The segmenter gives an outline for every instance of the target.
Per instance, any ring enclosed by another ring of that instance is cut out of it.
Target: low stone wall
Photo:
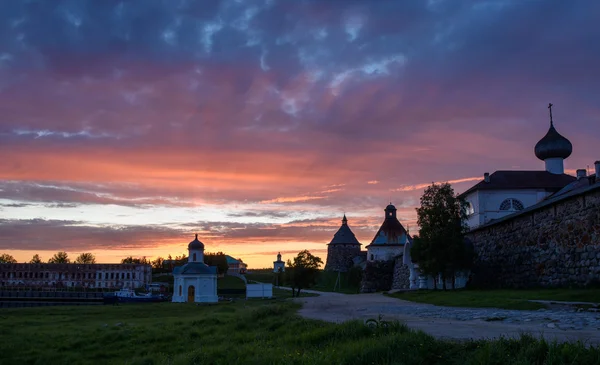
[[[360,245],[329,244],[328,248],[328,253],[325,268],[326,271],[334,271],[347,272],[354,264],[354,258],[361,255]]]
[[[381,291],[386,291],[391,289],[394,275],[395,260],[390,260],[388,261],[368,261],[365,268],[360,290],[361,293],[369,293]]]
[[[471,231],[467,236],[473,243],[476,254],[475,266],[473,270],[471,286],[488,288],[499,287],[520,288],[535,287],[586,286],[597,282],[600,275],[600,186],[578,195],[568,197],[543,207],[517,215],[509,219]]]
[[[393,280],[392,284],[391,289],[410,289],[410,270],[408,266],[403,263],[403,256],[399,256],[395,261],[393,272]]]

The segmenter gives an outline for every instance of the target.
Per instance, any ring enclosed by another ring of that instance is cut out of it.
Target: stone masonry
[[[410,270],[408,266],[403,263],[403,256],[398,256],[400,257],[396,258],[393,273],[393,279],[391,289],[410,289]]]
[[[476,254],[475,266],[473,270],[472,285],[486,288],[497,287],[519,288],[532,287],[585,286],[599,282],[600,274],[600,185],[596,185],[584,191],[547,204],[542,204],[532,209],[471,231],[467,236],[473,243]]]
[[[362,293],[369,293],[381,291],[386,291],[391,289],[394,275],[393,275],[395,264],[395,260],[390,260],[388,261],[367,261],[363,276],[360,291]]]
[[[326,263],[325,270],[330,271],[334,271],[347,272],[354,264],[354,258],[361,255],[360,245],[354,245],[350,244],[346,245],[342,244],[330,244],[328,247],[328,251]]]

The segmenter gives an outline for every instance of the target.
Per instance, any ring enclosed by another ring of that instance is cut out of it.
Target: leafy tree
[[[50,258],[48,262],[51,263],[70,263],[70,260],[67,253],[63,251],[57,252],[59,253],[54,254],[52,258]]]
[[[121,260],[121,263],[124,264],[145,264],[149,265],[152,263],[144,256],[140,258],[135,258],[131,256],[129,256]]]
[[[12,255],[8,254],[3,254],[1,255],[0,256],[0,263],[17,263],[17,261]]]
[[[216,266],[219,274],[226,274],[229,267],[226,256],[223,252],[219,252],[215,253],[204,253],[204,261],[207,265],[212,266]]]
[[[316,283],[319,273],[320,273],[319,268],[323,262],[320,258],[313,255],[307,250],[302,250],[293,260],[293,262],[288,259],[285,274],[285,282],[292,287],[292,297],[298,297],[302,288],[308,288]]]
[[[74,262],[74,263],[79,264],[94,264],[96,263],[96,259],[94,255],[91,253],[83,253],[79,255]]]
[[[39,254],[35,254],[32,258],[29,263],[34,264],[41,264],[42,262],[41,258],[40,258]]]
[[[455,273],[460,270],[468,268],[472,259],[472,254],[465,244],[464,235],[467,231],[466,220],[466,204],[454,192],[450,184],[444,183],[439,185],[434,183],[426,189],[420,201],[422,205],[417,209],[418,223],[420,228],[418,237],[414,237],[414,244],[411,250],[411,256],[417,262],[422,273],[436,277],[441,273],[444,291],[446,288],[446,278],[450,277],[454,279]]]
[[[151,264],[152,264],[153,269],[163,269],[164,259],[160,256],[153,260]]]
[[[348,272],[348,285],[354,288],[357,288],[357,292],[361,291],[360,290],[360,284],[362,280],[363,275],[363,271],[361,267],[359,266],[353,266]]]

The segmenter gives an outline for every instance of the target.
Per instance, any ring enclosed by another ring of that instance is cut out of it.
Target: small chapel
[[[194,240],[189,243],[188,248],[188,263],[182,266],[177,267],[173,269],[174,283],[174,293],[172,298],[172,302],[182,303],[180,302],[213,303],[218,302],[217,289],[217,267],[208,265],[204,263],[204,245],[198,238],[197,233]]]

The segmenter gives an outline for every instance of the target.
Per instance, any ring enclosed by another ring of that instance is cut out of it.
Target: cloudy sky
[[[46,260],[59,249],[75,254],[93,251],[101,262],[116,262],[126,256],[182,254],[196,231],[210,251],[223,250],[255,267],[270,266],[278,250],[287,258],[305,247],[325,258],[326,248],[346,212],[352,229],[364,245],[368,244],[382,220],[384,207],[391,201],[398,207],[401,222],[416,232],[415,209],[424,186],[434,181],[451,181],[457,193],[466,190],[487,172],[504,169],[543,169],[543,163],[534,157],[533,147],[549,128],[547,104],[552,101],[556,128],[573,142],[574,154],[565,162],[568,171],[589,166],[600,157],[600,57],[598,17],[600,2],[592,0],[219,0],[0,0],[0,250],[24,262],[37,252]]]

